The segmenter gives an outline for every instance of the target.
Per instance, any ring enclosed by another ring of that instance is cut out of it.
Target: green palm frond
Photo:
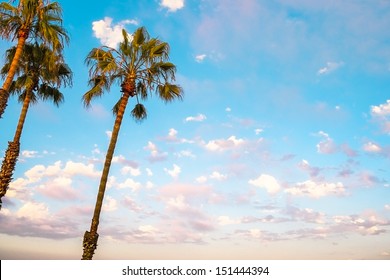
[[[91,105],[91,101],[96,98],[102,96],[104,92],[104,90],[107,90],[110,86],[109,80],[108,80],[106,76],[102,75],[98,75],[100,76],[95,76],[90,79],[89,84],[93,87],[83,95],[82,99],[85,106],[88,107]]]
[[[162,100],[166,102],[170,102],[174,100],[175,99],[182,99],[182,88],[179,86],[174,84],[166,83],[162,85],[159,85],[157,88],[157,92],[159,96]]]
[[[137,103],[131,112],[132,117],[137,121],[141,121],[147,118],[147,112],[145,106],[143,104]]]
[[[65,44],[69,44],[69,37],[66,31],[62,26],[62,10],[60,4],[57,2],[30,0],[20,0],[17,7],[12,6],[10,3],[4,2],[0,3],[0,34],[4,39],[13,40],[17,38],[19,33],[21,30],[26,31],[34,37],[34,39],[49,46],[56,51],[61,52]]]
[[[72,85],[72,73],[68,65],[64,63],[62,56],[44,45],[35,43],[36,44],[25,44],[17,69],[16,75],[16,79],[12,82],[10,90],[9,89],[10,94],[15,94],[19,96],[19,101],[23,101],[27,90],[31,95],[31,99],[33,103],[39,99],[46,100],[51,99],[57,107],[63,100],[62,94],[58,89],[58,88]],[[12,61],[15,50],[15,46],[6,52],[6,58],[4,66],[1,68],[0,72],[3,76],[7,71]]]
[[[41,84],[41,85],[38,90],[38,94],[43,101],[49,100],[53,102],[53,104],[57,106],[58,107],[63,101],[64,103],[64,96],[58,89],[47,84]]]
[[[91,88],[84,94],[84,104],[89,104],[91,100],[95,97],[101,96],[105,91],[109,91],[110,87],[114,83],[121,86],[121,92],[128,92],[132,97],[135,93],[139,99],[144,100],[148,98],[149,93],[156,92],[157,96],[166,102],[170,102],[176,99],[181,99],[183,94],[183,89],[178,85],[174,84],[175,79],[176,67],[172,62],[168,61],[170,48],[169,44],[156,38],[151,38],[144,27],[140,27],[130,36],[124,28],[122,31],[123,41],[119,44],[119,48],[115,49],[105,46],[92,49],[87,56],[85,62],[89,68],[90,84]],[[135,114],[146,107],[140,104],[131,112],[134,117],[138,115],[142,118],[143,114]],[[116,104],[113,109],[114,114],[118,107]]]

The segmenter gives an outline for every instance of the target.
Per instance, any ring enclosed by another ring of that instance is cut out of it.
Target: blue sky
[[[155,95],[145,103],[149,117],[140,124],[130,118],[131,100],[120,132],[101,219],[99,245],[95,259],[390,259],[390,177],[387,171],[390,157],[390,3],[386,1],[340,1],[280,0],[276,1],[232,0],[191,1],[187,0],[109,1],[102,3],[87,0],[78,2],[59,1],[63,8],[64,24],[72,39],[65,52],[66,60],[75,74],[73,88],[64,88],[65,102],[58,108],[48,103],[39,103],[30,108],[22,138],[21,155],[0,215],[0,255],[1,259],[24,258],[80,259],[83,234],[89,227],[104,157],[113,123],[111,109],[120,92],[117,86],[87,109],[82,106],[81,97],[87,90],[88,70],[83,61],[93,47],[117,44],[123,27],[131,34],[138,26],[145,26],[151,35],[168,42],[172,48],[170,58],[177,66],[177,81],[185,90],[184,100],[164,105]],[[12,139],[21,106],[12,98],[0,124],[0,150],[4,154],[8,140]],[[1,54],[11,45],[7,42],[0,41]]]

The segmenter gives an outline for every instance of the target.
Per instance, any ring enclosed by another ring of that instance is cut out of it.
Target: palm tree
[[[115,106],[114,105],[113,111],[116,116],[109,145],[106,156],[99,186],[93,217],[91,223],[90,230],[85,232],[83,243],[83,252],[82,259],[92,259],[97,246],[98,235],[97,231],[109,172],[121,124],[129,98],[136,97],[136,103],[131,115],[137,120],[145,119],[147,114],[144,105],[140,103],[140,100],[144,100],[148,97],[149,93],[155,91],[159,98],[166,102],[182,98],[183,90],[179,85],[170,83],[175,80],[175,75],[176,69],[175,65],[168,61],[169,57],[169,43],[163,42],[156,38],[151,38],[145,28],[141,27],[136,30],[133,35],[129,35],[125,30],[122,30],[123,40],[119,45],[118,49],[111,48],[106,46],[95,48],[89,53],[86,59],[86,63],[90,68],[89,74],[90,78],[89,82],[91,89],[83,95],[83,101],[86,106],[90,106],[92,99],[99,97],[115,83],[119,84],[122,94]]]
[[[72,73],[68,66],[64,63],[63,57],[46,46],[35,43],[36,44],[25,44],[23,50],[16,72],[17,78],[10,86],[10,93],[19,95],[19,101],[23,104],[13,140],[8,142],[8,147],[1,167],[0,176],[0,210],[1,208],[1,198],[5,195],[12,178],[13,172],[19,155],[20,145],[20,140],[26,115],[30,104],[35,103],[40,99],[44,101],[51,100],[57,107],[64,99],[63,94],[57,89],[61,86],[70,86],[72,83]],[[12,68],[13,58],[18,47],[13,47],[6,52],[6,63],[3,67],[0,72],[2,76],[6,76],[11,66]]]
[[[64,46],[64,43],[68,43],[69,38],[65,30],[62,26],[62,10],[60,6],[57,2],[50,3],[50,0],[20,0],[17,8],[6,2],[0,3],[0,36],[8,40],[17,40],[16,51],[13,58],[11,66],[7,74],[3,85],[0,89],[0,118],[2,117],[8,102],[10,86],[14,78],[18,62],[22,53],[24,44],[31,38],[44,43],[56,51],[61,52]]]

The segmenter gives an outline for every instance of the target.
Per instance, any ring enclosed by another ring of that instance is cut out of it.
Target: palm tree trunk
[[[4,113],[7,106],[7,104],[9,96],[9,90],[17,69],[20,57],[23,51],[23,48],[28,37],[29,32],[30,31],[21,29],[19,32],[18,37],[18,41],[14,57],[12,61],[11,65],[6,78],[2,87],[0,90],[0,119]]]
[[[101,210],[102,208],[105,191],[111,164],[118,136],[124,113],[130,96],[134,91],[133,89],[131,92],[127,91],[124,92],[121,98],[119,109],[117,113],[113,129],[111,138],[107,152],[101,178],[98,192],[93,216],[91,224],[90,231],[86,231],[84,235],[83,246],[83,251],[82,260],[92,260],[93,255],[97,247],[98,236],[99,236],[97,232],[98,228]]]
[[[1,199],[6,193],[8,189],[9,185],[12,180],[13,171],[14,171],[19,154],[20,150],[20,140],[24,124],[28,110],[31,98],[31,89],[26,94],[18,122],[13,141],[8,141],[8,147],[6,151],[4,159],[1,167],[0,176],[0,208],[1,210],[2,203]]]

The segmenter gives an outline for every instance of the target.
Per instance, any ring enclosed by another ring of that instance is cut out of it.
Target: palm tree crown
[[[1,198],[5,195],[12,178],[13,173],[20,150],[20,140],[25,119],[30,103],[35,103],[40,99],[44,101],[51,100],[57,107],[64,99],[63,95],[58,88],[62,86],[70,86],[72,83],[72,73],[60,54],[54,52],[49,48],[41,43],[41,45],[37,44],[28,44],[24,45],[23,52],[16,71],[17,79],[13,81],[10,87],[10,94],[18,94],[19,100],[23,104],[13,141],[10,141],[1,167],[0,176],[0,210],[1,208]],[[6,63],[0,71],[1,76],[7,75],[17,48],[13,47],[6,52]]]
[[[139,100],[144,100],[148,97],[149,93],[154,91],[163,101],[168,102],[178,98],[182,99],[182,88],[178,85],[171,83],[175,78],[176,66],[168,61],[169,55],[169,45],[156,38],[150,38],[145,28],[141,27],[136,30],[133,35],[129,35],[125,30],[122,30],[123,40],[119,45],[118,49],[111,48],[106,46],[95,48],[89,53],[86,59],[86,63],[90,68],[90,78],[89,83],[92,88],[83,95],[84,105],[89,106],[94,98],[101,96],[104,92],[109,90],[112,84],[116,83],[120,85],[122,94],[113,109],[116,116],[109,145],[106,156],[98,191],[93,217],[91,223],[90,231],[85,232],[83,243],[83,254],[82,259],[92,259],[97,246],[98,234],[97,232],[104,195],[110,168],[122,120],[128,101],[129,97],[136,97],[136,104],[131,113],[136,120],[142,120],[147,116],[145,106]]]
[[[90,66],[90,79],[89,83],[92,87],[83,97],[84,104],[88,107],[93,99],[102,95],[105,90],[109,90],[112,84],[116,82],[121,86],[121,91],[137,98],[137,103],[132,112],[133,117],[139,120],[146,117],[146,111],[144,106],[140,103],[140,99],[146,99],[150,91],[155,91],[160,98],[166,102],[172,101],[177,98],[182,99],[182,88],[179,86],[170,82],[175,80],[175,76],[176,68],[174,64],[168,61],[169,57],[169,43],[163,42],[156,38],[150,38],[145,28],[141,27],[135,31],[134,35],[130,35],[124,30],[122,30],[123,40],[119,45],[119,50],[105,46],[98,48],[94,48],[88,55],[86,59],[87,66]],[[114,113],[118,110],[119,101],[114,107]]]
[[[20,0],[18,6],[16,7],[7,2],[0,3],[0,36],[8,40],[17,40],[17,44],[16,51],[13,58],[13,62],[10,67],[4,82],[3,86],[0,90],[0,119],[6,108],[9,95],[9,90],[25,43],[30,38],[37,42],[42,43],[48,46],[53,50],[59,53],[63,50],[64,44],[69,42],[69,38],[65,30],[62,26],[62,10],[59,4],[56,2],[51,3],[47,0]]]

